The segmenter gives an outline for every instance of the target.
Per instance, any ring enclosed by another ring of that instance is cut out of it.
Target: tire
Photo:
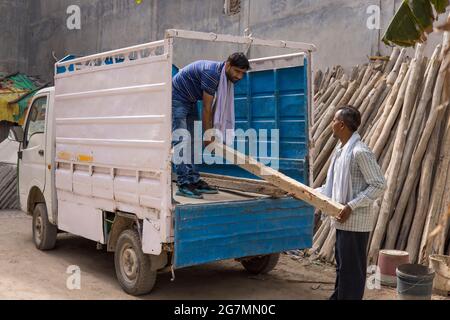
[[[38,203],[35,207],[33,211],[33,223],[32,221],[33,239],[35,244],[38,249],[44,251],[54,249],[56,244],[57,234],[57,227],[49,222],[48,217],[46,206],[44,203]]]
[[[278,252],[277,254],[273,254],[254,257],[242,260],[241,263],[243,266],[249,273],[257,275],[260,274],[265,274],[273,270],[279,261],[280,255]]]
[[[150,257],[142,252],[142,245],[137,231],[128,229],[121,233],[118,239],[114,256],[116,275],[119,282],[123,290],[127,293],[134,296],[138,296],[150,293],[154,286],[156,281],[157,272],[151,270],[151,262]]]

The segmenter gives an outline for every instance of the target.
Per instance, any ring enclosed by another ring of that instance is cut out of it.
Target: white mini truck
[[[200,201],[175,196],[176,186],[172,178],[172,125],[172,88],[174,40],[180,38],[235,45],[287,48],[297,52],[285,55],[251,60],[252,69],[235,89],[237,128],[280,129],[279,163],[281,171],[305,183],[309,182],[308,154],[312,91],[311,80],[311,55],[315,48],[309,44],[285,41],[269,41],[252,38],[168,29],[164,40],[60,62],[55,65],[55,87],[39,90],[32,99],[24,127],[13,127],[11,137],[21,143],[18,158],[20,203],[23,211],[33,216],[33,239],[38,249],[49,250],[55,247],[58,232],[67,232],[97,242],[115,254],[115,265],[118,281],[127,294],[138,295],[149,293],[154,285],[158,271],[175,269],[228,259],[237,259],[251,273],[271,272],[277,262],[281,251],[311,247],[314,210],[305,203],[289,197],[274,198],[264,194],[220,190],[219,195],[207,195]],[[236,177],[255,178],[233,165],[201,165],[202,171],[221,175],[232,180]]]

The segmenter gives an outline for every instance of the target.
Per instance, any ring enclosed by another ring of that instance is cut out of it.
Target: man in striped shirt
[[[328,174],[326,184],[317,190],[345,205],[344,208],[336,218],[332,218],[332,227],[336,229],[336,243],[335,247],[336,269],[336,278],[335,291],[329,300],[362,300],[364,293],[366,280],[367,262],[367,249],[370,232],[373,230],[374,222],[373,202],[381,196],[386,186],[385,179],[373,153],[362,141],[357,131],[361,122],[361,116],[358,110],[350,106],[344,106],[337,111],[332,122],[333,136],[340,141],[334,153]]]
[[[202,122],[202,127],[204,132],[213,128],[213,100],[217,92],[223,68],[225,68],[227,79],[234,84],[241,80],[250,68],[248,58],[242,53],[234,53],[228,58],[226,62],[219,62],[203,60],[194,62],[181,70],[173,79],[172,110],[172,130],[185,129],[191,133],[191,157],[190,161],[174,164],[177,177],[178,190],[177,195],[195,198],[202,198],[202,194],[208,194],[217,193],[217,190],[211,187],[201,179],[193,160],[195,150],[193,149],[194,143],[194,122],[198,120],[198,117],[196,105],[198,101],[203,101]],[[184,141],[177,140],[172,142],[175,145]]]

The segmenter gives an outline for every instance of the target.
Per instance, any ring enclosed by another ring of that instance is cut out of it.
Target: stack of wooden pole
[[[7,164],[0,163],[0,210],[4,210],[19,209],[19,198],[17,188],[17,168],[15,165]]]
[[[314,188],[322,186],[325,182],[332,155],[338,141],[332,135],[331,123],[337,109],[344,105],[352,105],[362,113],[362,121],[359,132],[363,140],[373,151],[385,175],[387,186],[383,196],[374,203],[375,221],[368,250],[370,264],[376,263],[380,249],[396,249],[409,251],[412,262],[426,263],[431,253],[450,254],[449,238],[450,170],[450,38],[448,31],[444,36],[443,45],[438,45],[430,59],[424,56],[424,44],[418,45],[412,60],[408,57],[405,49],[394,48],[389,60],[380,64],[370,63],[353,68],[349,76],[339,66],[317,74],[315,80],[316,85],[312,132],[312,142]],[[331,226],[331,218],[327,217],[318,224],[311,253],[317,258],[330,262],[334,261],[335,230]],[[438,226],[439,235],[432,234]]]

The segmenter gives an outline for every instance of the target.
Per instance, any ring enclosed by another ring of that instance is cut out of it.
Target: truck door
[[[19,153],[19,189],[21,206],[23,210],[27,209],[28,194],[32,186],[37,186],[44,193],[45,181],[45,175],[46,171],[45,164],[45,130],[48,96],[44,95],[35,98],[30,108],[25,126],[24,135],[24,140]]]

